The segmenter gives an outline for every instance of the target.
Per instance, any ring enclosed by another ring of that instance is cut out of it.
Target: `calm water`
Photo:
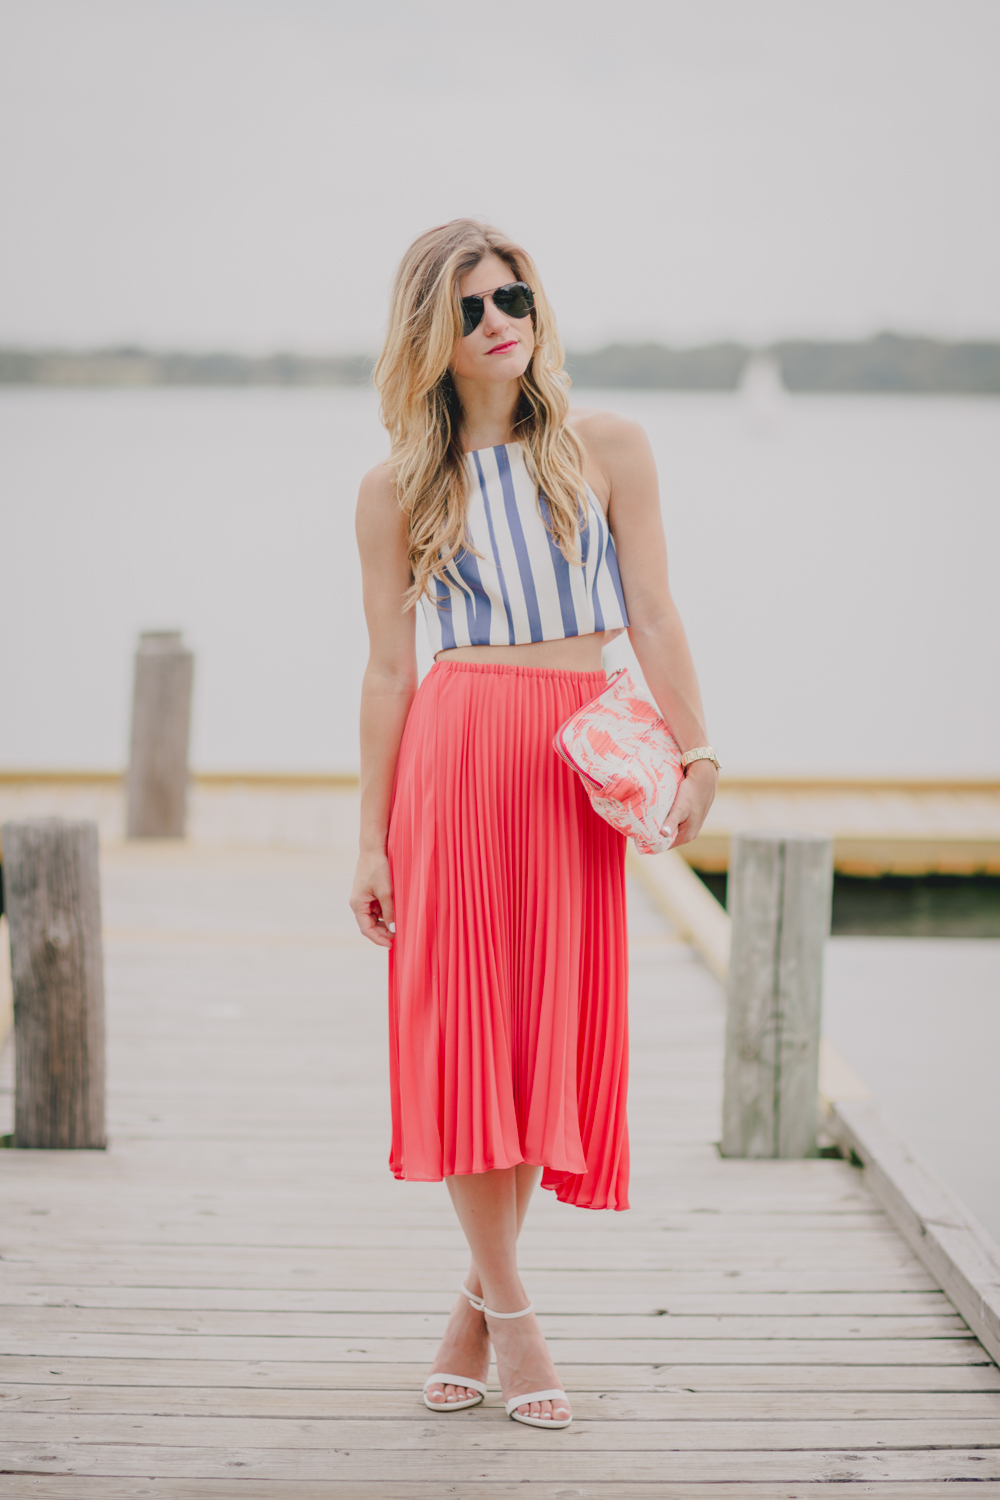
[[[132,648],[139,629],[181,627],[198,654],[192,761],[204,769],[354,769],[356,708],[366,646],[351,520],[359,476],[385,452],[373,397],[367,391],[6,391],[0,395],[0,767],[115,767],[125,762]],[[656,450],[674,582],[703,682],[712,732],[729,772],[996,775],[1000,769],[1000,696],[996,691],[996,645],[1000,628],[1000,401],[782,397],[757,388],[741,397],[628,392],[581,392],[581,401],[614,407],[644,422]]]
[[[996,1082],[1000,1040],[1000,940],[836,937],[828,944],[824,1001],[824,1031],[872,1090],[883,1111],[1000,1243],[1000,1096]]]

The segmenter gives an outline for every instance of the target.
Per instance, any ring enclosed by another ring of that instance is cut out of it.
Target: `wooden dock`
[[[836,1490],[918,1500],[971,1480],[977,1496],[1000,1496],[1000,1372],[869,1195],[860,1172],[841,1160],[730,1162],[718,1157],[723,1009],[719,983],[635,887],[631,890],[633,1211],[611,1216],[538,1201],[524,1236],[522,1264],[577,1417],[565,1433],[537,1433],[506,1420],[494,1374],[487,1407],[443,1417],[427,1413],[417,1395],[466,1262],[443,1185],[395,1183],[389,1175],[383,955],[357,937],[346,904],[354,798],[344,795],[333,849],[240,849],[161,844],[107,846],[104,856],[110,1148],[106,1153],[0,1152],[0,1412],[0,1496],[81,1500],[369,1497],[373,1500],[535,1496],[551,1499],[745,1495],[786,1500]]]
[[[776,828],[832,835],[835,867],[841,873],[858,876],[942,874],[965,875],[1000,873],[1000,782],[988,781],[724,778],[700,837],[684,849],[684,857],[699,870],[718,871],[727,869],[731,834],[741,830]]]

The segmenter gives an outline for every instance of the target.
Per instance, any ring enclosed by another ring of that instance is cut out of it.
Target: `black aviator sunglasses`
[[[534,297],[531,288],[523,281],[515,281],[485,293],[463,297],[461,303],[463,318],[463,337],[468,336],[481,323],[485,309],[485,298],[490,297],[501,312],[513,318],[523,318],[531,312],[534,306]]]

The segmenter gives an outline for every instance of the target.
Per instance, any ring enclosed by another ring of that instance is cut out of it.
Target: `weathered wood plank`
[[[358,1389],[419,1391],[428,1369],[425,1360],[378,1362],[283,1361],[267,1358],[249,1364],[243,1359],[217,1360],[190,1358],[182,1358],[119,1358],[75,1353],[55,1359],[41,1355],[0,1355],[0,1384],[29,1383],[54,1391],[64,1386],[195,1387],[205,1383],[222,1388],[327,1390]],[[882,1365],[807,1363],[760,1365],[601,1362],[564,1364],[563,1372],[573,1391],[674,1393],[721,1392],[1000,1392],[1000,1370],[993,1364],[932,1365],[911,1363]]]
[[[521,1259],[525,1266],[550,1269],[665,1269],[686,1265],[769,1265],[807,1262],[814,1266],[878,1266],[910,1263],[913,1254],[892,1230],[857,1231],[847,1236],[794,1232],[784,1236],[778,1228],[772,1233],[724,1236],[645,1234],[638,1229],[634,1236],[577,1235],[568,1245],[558,1232],[528,1234]],[[328,1234],[296,1235],[292,1225],[278,1230],[248,1227],[245,1240],[222,1216],[211,1215],[218,1222],[172,1221],[169,1215],[164,1220],[159,1245],[207,1249],[217,1244],[223,1248],[296,1249],[327,1253],[355,1250],[391,1264],[393,1252],[447,1254],[467,1260],[468,1253],[449,1229],[413,1230],[409,1245],[403,1228],[382,1232],[379,1227],[339,1225]],[[140,1231],[153,1232],[152,1216],[140,1223],[120,1224],[111,1209],[83,1214],[76,1241],[83,1253],[99,1247],[144,1250]],[[53,1214],[52,1223],[4,1226],[7,1245],[57,1249],[66,1221]]]
[[[279,1249],[284,1244],[330,1250],[391,1250],[403,1246],[398,1214],[383,1221],[351,1223],[351,1214],[302,1222],[286,1221],[278,1234],[254,1222],[252,1214],[233,1214],[225,1207],[187,1205],[143,1212],[136,1204],[117,1215],[114,1203],[98,1209],[92,1205],[67,1203],[48,1208],[44,1192],[22,1206],[14,1205],[5,1224],[7,1243],[59,1247],[59,1232],[69,1220],[79,1224],[81,1249],[94,1242],[108,1221],[119,1230],[109,1246],[139,1244],[155,1218],[163,1226],[163,1244],[240,1244]],[[894,1228],[876,1219],[867,1227],[847,1226],[832,1230],[804,1225],[783,1228],[780,1222],[722,1226],[714,1233],[705,1227],[637,1225],[630,1231],[599,1229],[574,1236],[581,1253],[608,1254],[622,1248],[665,1257],[706,1250],[718,1255],[731,1254],[738,1243],[757,1255],[782,1245],[839,1259],[846,1255],[905,1251]],[[451,1225],[428,1218],[411,1226],[413,1252],[461,1249]],[[525,1235],[524,1256],[547,1255],[562,1245],[560,1230],[546,1227]],[[31,1221],[43,1214],[51,1220],[46,1225]]]
[[[397,1450],[437,1453],[445,1446],[451,1453],[522,1451],[525,1443],[519,1425],[508,1421],[496,1395],[473,1418],[468,1416],[443,1433],[438,1418],[408,1420],[374,1415],[368,1419],[346,1417],[281,1419],[203,1416],[189,1411],[182,1416],[101,1413],[7,1412],[2,1436],[5,1442],[27,1444],[119,1444],[151,1446],[192,1445],[204,1449],[242,1447],[281,1450]],[[559,1443],[570,1452],[606,1453],[755,1452],[910,1450],[982,1448],[1000,1458],[1000,1428],[993,1419],[926,1420],[921,1423],[903,1420],[754,1421],[660,1419],[603,1421],[582,1419],[576,1413],[571,1434]]]
[[[595,1421],[724,1421],[728,1423],[779,1421],[864,1423],[894,1421],[916,1427],[924,1437],[934,1423],[969,1419],[990,1425],[993,1445],[1000,1439],[1000,1391],[966,1392],[786,1390],[771,1392],[674,1390],[654,1392],[582,1391],[576,1386],[571,1399],[576,1419]],[[223,1387],[16,1385],[0,1386],[0,1412],[105,1413],[120,1417],[133,1413],[166,1416],[268,1417],[329,1419],[353,1416],[427,1422],[426,1409],[418,1397],[416,1379],[411,1389],[336,1389]]]
[[[102,1244],[140,1247],[154,1223],[163,1225],[163,1244],[245,1244],[248,1248],[386,1251],[404,1248],[398,1215],[363,1223],[348,1210],[342,1215],[285,1221],[279,1231],[254,1222],[252,1214],[231,1212],[227,1205],[168,1205],[144,1213],[142,1205],[124,1206],[120,1216],[113,1201],[105,1206],[57,1202],[53,1208],[44,1192],[35,1194],[33,1205],[14,1206],[6,1229],[12,1244],[21,1241],[59,1248],[59,1230],[70,1218],[79,1223],[80,1248]],[[875,1218],[866,1226],[848,1226],[828,1231],[823,1225],[782,1225],[776,1214],[773,1222],[741,1226],[736,1222],[718,1226],[636,1225],[618,1230],[598,1225],[573,1237],[581,1252],[601,1255],[632,1247],[644,1254],[659,1253],[663,1257],[702,1249],[725,1255],[740,1242],[751,1252],[765,1253],[779,1245],[837,1258],[846,1254],[877,1254],[891,1250],[909,1255],[892,1226]],[[413,1252],[462,1249],[447,1221],[428,1217],[411,1227]],[[525,1255],[546,1255],[561,1246],[560,1228],[539,1225],[525,1236]],[[98,1238],[107,1220],[121,1227],[111,1242]],[[42,1214],[51,1219],[46,1225],[30,1221]]]
[[[468,1454],[455,1450],[447,1439],[440,1450],[305,1448],[264,1449],[257,1447],[209,1448],[122,1444],[17,1443],[0,1440],[0,1469],[115,1476],[156,1474],[198,1478],[230,1478],[236,1468],[244,1480],[322,1479],[329,1483],[361,1479],[396,1482],[428,1481],[468,1484],[522,1476],[528,1452],[533,1476],[573,1484],[576,1480],[618,1482],[622,1465],[621,1454],[588,1451],[577,1445],[575,1423],[557,1443],[539,1447],[538,1434],[507,1421],[501,1412],[502,1431],[515,1433],[513,1450],[490,1447]],[[667,1461],[673,1480],[696,1484],[726,1480],[747,1484],[806,1480],[830,1482],[900,1480],[921,1481],[1000,1480],[1000,1451],[975,1449],[869,1451],[857,1448],[847,1451],[783,1451],[669,1452],[633,1451],[628,1457],[629,1479],[634,1484],[660,1481]],[[448,1420],[460,1423],[467,1419],[461,1414]]]
[[[128,1334],[148,1337],[177,1336],[320,1339],[438,1339],[446,1318],[438,1313],[370,1312],[348,1313],[291,1311],[269,1312],[187,1310],[171,1313],[144,1309],[56,1307],[7,1308],[4,1319],[9,1337],[61,1334]],[[637,1316],[618,1314],[558,1315],[539,1307],[538,1314],[546,1339],[561,1341],[647,1341],[659,1344],[664,1340],[828,1340],[862,1341],[965,1339],[972,1337],[964,1321],[951,1311],[910,1317],[733,1315],[701,1316],[650,1312]]]
[[[455,1302],[454,1290],[432,1291],[404,1289],[272,1289],[213,1287],[58,1285],[28,1285],[0,1283],[0,1307],[48,1307],[286,1313],[310,1310],[320,1313],[413,1313],[447,1316]],[[665,1310],[659,1304],[659,1299],[640,1290],[632,1294],[594,1277],[582,1295],[556,1285],[535,1292],[535,1304],[549,1316],[579,1314],[604,1317],[611,1315],[676,1315],[750,1317],[914,1318],[937,1315],[957,1316],[942,1292],[935,1290],[868,1292],[744,1292],[671,1290]],[[587,1312],[595,1305],[586,1295],[586,1290],[600,1290],[600,1313]]]
[[[575,1480],[571,1491],[562,1480],[486,1478],[476,1481],[422,1481],[298,1479],[268,1481],[267,1500],[294,1500],[315,1495],[322,1500],[462,1500],[548,1500],[661,1500],[743,1500],[748,1491],[741,1481],[700,1482],[660,1480],[633,1482]],[[247,1500],[248,1486],[243,1479],[120,1478],[54,1475],[45,1477],[45,1500],[148,1500],[153,1494],[170,1500]],[[753,1500],[830,1500],[828,1481],[754,1482]],[[922,1480],[919,1497],[912,1482],[879,1481],[878,1500],[926,1500],[930,1496],[951,1496],[947,1479]],[[5,1500],[22,1500],[42,1494],[37,1477],[10,1475],[4,1479]],[[872,1486],[864,1479],[839,1481],[838,1497],[872,1493]],[[1000,1480],[978,1482],[974,1500],[1000,1500]]]
[[[713,1177],[707,1165],[700,1174],[700,1193],[685,1178],[639,1178],[640,1202],[630,1222],[675,1230],[704,1229],[717,1222],[728,1228],[788,1219],[788,1229],[826,1227],[833,1232],[885,1225],[885,1213],[868,1194],[862,1196],[835,1183],[813,1182],[781,1184],[766,1179],[735,1184]],[[165,1202],[207,1194],[238,1207],[252,1195],[247,1185],[219,1191],[233,1150],[205,1135],[203,1159],[190,1162],[191,1144],[154,1140],[128,1141],[128,1151],[136,1159],[123,1169],[123,1179],[134,1185],[139,1205],[154,1201],[147,1193],[151,1171],[161,1178]],[[402,1207],[421,1218],[435,1219],[450,1207],[443,1184],[427,1184],[423,1193],[413,1192],[417,1184],[395,1184],[377,1161],[365,1172],[352,1163],[352,1173],[337,1177],[345,1210],[370,1209],[376,1221],[398,1215]],[[292,1201],[315,1185],[315,1174],[325,1166],[323,1158],[300,1161],[287,1174],[281,1173],[280,1160],[270,1159],[258,1166],[260,1184]],[[32,1173],[16,1159],[8,1169],[12,1195],[19,1171],[23,1174],[22,1192],[42,1189],[50,1182],[68,1197],[83,1196],[78,1183],[54,1166],[44,1173]],[[650,1212],[647,1206],[651,1199],[672,1200],[672,1211]],[[122,1179],[108,1175],[108,1189],[124,1197]],[[274,1142],[260,1142],[255,1149],[259,1152]]]
[[[49,1215],[55,1220],[73,1217],[85,1233],[90,1225],[112,1214],[122,1225],[121,1241],[126,1241],[130,1230],[146,1225],[152,1217],[201,1230],[208,1228],[198,1218],[218,1217],[230,1232],[259,1238],[262,1230],[253,1217],[254,1200],[215,1193],[151,1196],[137,1183],[134,1191],[118,1182],[106,1208],[93,1206],[93,1179],[75,1191],[65,1190],[59,1182],[26,1184],[23,1193],[5,1193],[5,1223],[15,1235],[19,1229],[44,1236],[46,1227],[25,1223],[50,1201]],[[813,1236],[836,1238],[873,1234],[882,1245],[897,1242],[897,1232],[880,1210],[862,1214],[719,1213],[706,1211],[661,1218],[639,1215],[617,1229],[615,1223],[588,1225],[581,1237],[589,1247],[605,1248],[623,1241],[662,1245],[664,1235],[675,1237],[669,1244],[724,1244],[732,1237],[769,1240],[777,1236],[794,1244]],[[364,1228],[358,1232],[370,1240],[399,1228],[400,1204],[368,1205],[361,1194],[338,1204],[336,1213],[327,1208],[307,1215],[292,1211],[288,1230],[311,1235],[327,1232],[349,1246],[352,1217],[364,1215]],[[419,1207],[407,1214],[407,1221],[415,1235],[453,1239],[453,1228],[443,1194],[439,1205]],[[529,1247],[559,1239],[560,1225],[544,1225],[525,1232]]]
[[[701,1339],[697,1338],[593,1339],[549,1338],[549,1345],[556,1365],[607,1361],[614,1363],[793,1365],[827,1362],[861,1366],[901,1362],[932,1366],[989,1364],[989,1357],[971,1333],[963,1337],[893,1339]],[[21,1334],[12,1329],[4,1336],[5,1351],[11,1354],[39,1353],[54,1359],[79,1354],[105,1358],[286,1360],[351,1362],[431,1362],[440,1338],[439,1329],[421,1338],[372,1337],[369,1333],[351,1338],[266,1336],[156,1335],[45,1330]]]
[[[85,1256],[60,1258],[57,1248],[38,1258],[27,1249],[3,1261],[3,1279],[5,1286],[46,1288],[86,1277],[93,1287],[105,1287],[112,1278],[117,1286],[139,1289],[169,1280],[171,1286],[180,1289],[218,1286],[222,1279],[230,1290],[273,1288],[288,1292],[303,1288],[372,1290],[378,1288],[400,1293],[405,1286],[451,1298],[457,1285],[455,1270],[461,1275],[466,1267],[416,1262],[403,1272],[397,1264],[369,1265],[355,1258],[339,1257],[333,1267],[324,1255],[304,1255],[296,1264],[279,1257],[257,1256],[243,1246],[236,1261],[224,1266],[214,1265],[207,1253],[194,1254],[179,1246],[176,1255],[150,1258],[146,1249],[129,1258],[115,1252],[96,1263],[90,1250]],[[532,1288],[541,1296],[565,1287],[567,1295],[592,1301],[592,1293],[607,1286],[615,1295],[625,1283],[659,1303],[673,1292],[693,1291],[709,1297],[713,1292],[731,1293],[735,1287],[775,1294],[806,1292],[829,1295],[856,1290],[869,1293],[902,1289],[931,1290],[935,1283],[914,1258],[902,1265],[885,1268],[690,1268],[653,1271],[532,1269]]]

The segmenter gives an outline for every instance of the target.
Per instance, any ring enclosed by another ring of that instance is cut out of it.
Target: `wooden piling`
[[[727,996],[722,1154],[735,1157],[807,1157],[816,1152],[823,948],[830,929],[832,889],[832,841],[822,836],[756,833],[735,834],[728,880],[728,904],[733,925]]]
[[[193,654],[182,645],[181,632],[148,632],[141,634],[135,660],[131,747],[127,786],[127,837],[132,838],[155,837],[183,837],[185,832],[191,695],[193,678]]]
[[[9,926],[14,1014],[16,1083],[14,1146],[53,1149],[102,1148],[106,1145],[105,1122],[104,997],[97,826],[94,822],[74,822],[51,818],[7,822],[2,828],[5,898]]]

